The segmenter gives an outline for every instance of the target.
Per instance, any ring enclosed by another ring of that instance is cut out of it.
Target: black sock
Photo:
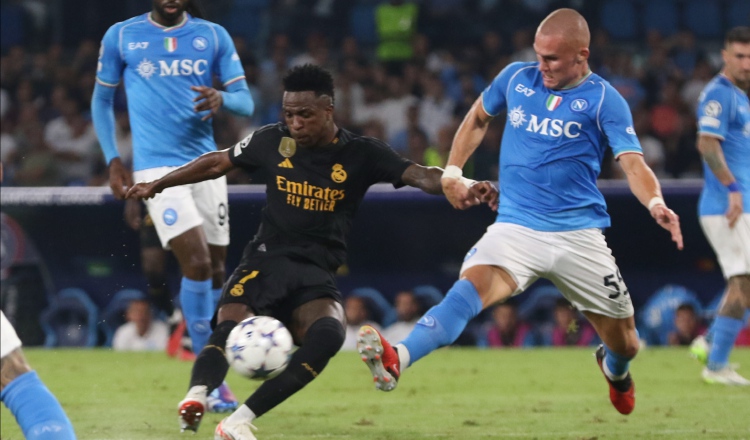
[[[343,344],[345,336],[345,332],[341,323],[333,318],[328,317],[317,320],[309,327],[302,345],[292,356],[289,364],[285,370],[277,377],[266,381],[244,402],[254,413],[258,417],[267,412],[304,387],[320,374],[331,358],[336,354]]]
[[[225,356],[225,347],[228,336],[231,331],[238,323],[234,321],[224,321],[216,326],[207,344],[197,357],[192,370],[190,385],[191,388],[195,386],[204,385],[208,388],[207,392],[209,393],[221,385],[228,371],[229,365]]]

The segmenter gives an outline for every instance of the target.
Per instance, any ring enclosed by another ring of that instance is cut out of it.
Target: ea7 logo
[[[130,50],[143,49],[147,49],[149,42],[131,42],[129,43],[128,44],[128,49]]]
[[[515,87],[515,91],[516,91],[523,94],[527,97],[533,96],[532,95],[536,92],[520,83]]]
[[[160,72],[160,76],[186,76],[194,74],[201,75],[207,72],[208,63],[207,60],[202,59],[196,60],[184,59],[182,60],[174,60],[169,64],[161,59],[159,62]]]

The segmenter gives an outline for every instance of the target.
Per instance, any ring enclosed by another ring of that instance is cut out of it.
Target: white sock
[[[226,420],[226,424],[243,424],[252,423],[256,417],[254,413],[247,405],[243,404],[236,409]]]
[[[205,403],[207,395],[207,386],[201,385],[197,385],[199,386],[194,386],[190,388],[185,398],[195,399]]]
[[[409,365],[410,359],[410,355],[408,349],[402,344],[398,344],[394,347],[398,350],[397,351],[399,358],[399,369],[401,374]]]
[[[612,373],[608,367],[606,361],[603,361],[603,370],[605,375],[612,381],[618,381],[623,379],[627,376],[628,372],[629,371],[627,371],[621,375],[617,376]]]

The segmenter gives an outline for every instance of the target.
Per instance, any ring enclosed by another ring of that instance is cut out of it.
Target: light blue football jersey
[[[596,74],[589,74],[579,85],[563,90],[551,90],[544,86],[537,62],[509,64],[482,93],[482,103],[485,111],[490,115],[496,116],[507,109],[507,116],[500,154],[500,204],[496,221],[518,224],[539,231],[565,231],[589,228],[604,228],[611,225],[604,198],[596,185],[606,147],[611,147],[616,157],[625,153],[643,153],[634,130],[630,110],[624,98],[606,81]]]
[[[721,140],[721,146],[728,167],[736,179],[743,196],[743,211],[750,214],[750,102],[746,93],[733,84],[728,78],[722,75],[718,75],[709,82],[700,95],[697,111],[698,133],[712,136]],[[719,181],[705,162],[703,166],[705,182],[699,201],[699,215],[724,215],[728,208],[728,189]]]
[[[244,71],[229,34],[220,25],[185,14],[185,19],[178,25],[166,28],[153,21],[148,13],[111,26],[103,38],[97,70],[97,82],[115,88],[124,77],[133,142],[133,161],[134,171],[164,166],[180,166],[205,153],[216,150],[211,120],[201,121],[208,112],[195,113],[193,100],[199,93],[190,90],[190,86],[212,86],[215,74],[224,86],[244,79]]]

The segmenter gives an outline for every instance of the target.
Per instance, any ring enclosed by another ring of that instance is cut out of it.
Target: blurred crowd
[[[397,152],[420,164],[444,166],[454,133],[467,110],[494,76],[511,61],[535,61],[532,45],[535,26],[552,9],[561,6],[575,6],[588,18],[592,32],[590,65],[593,71],[607,79],[628,100],[646,160],[660,178],[700,177],[701,161],[695,146],[695,105],[702,87],[721,69],[720,40],[698,40],[691,30],[679,30],[667,37],[655,29],[646,30],[632,41],[614,40],[598,21],[597,2],[536,0],[456,0],[390,1],[288,0],[276,2],[257,0],[224,0],[211,3],[211,11],[233,36],[257,108],[253,118],[239,118],[223,113],[214,118],[215,138],[219,148],[227,148],[259,126],[280,121],[283,73],[290,67],[305,63],[322,65],[334,72],[336,119],[340,127],[388,141]],[[33,24],[16,30],[4,28],[0,74],[1,159],[7,175],[3,185],[30,186],[104,185],[108,179],[88,110],[95,80],[99,40],[109,23],[92,36],[81,32],[57,44],[53,35],[39,37],[32,26],[46,2],[3,1],[3,18],[14,12]],[[495,120],[464,174],[477,179],[498,180],[497,160],[505,117]],[[117,141],[124,163],[131,159],[130,129],[125,94],[121,89],[116,98]],[[149,11],[151,1],[129,0],[116,7],[122,14]],[[601,178],[624,178],[610,157],[605,160]],[[229,183],[249,183],[263,178],[238,172],[229,176]],[[75,1],[93,7],[99,2]]]

